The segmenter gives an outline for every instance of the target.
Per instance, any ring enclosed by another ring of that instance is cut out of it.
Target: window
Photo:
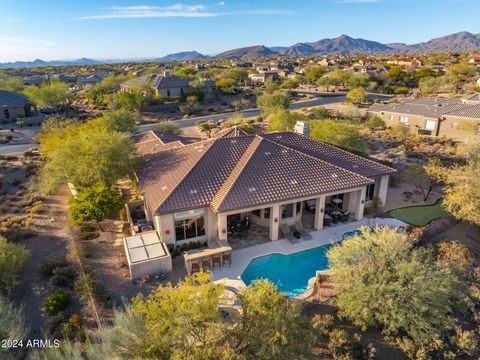
[[[290,218],[293,217],[293,212],[294,206],[293,208],[294,203],[289,203],[291,204],[282,205],[281,208],[281,217],[282,219],[286,218]]]
[[[426,120],[425,127],[425,129],[430,130],[434,130],[436,126],[436,121],[434,120]]]
[[[167,89],[167,97],[170,97],[171,96],[170,89]]]
[[[181,95],[183,96],[184,94],[184,90],[182,87],[180,90]]]
[[[264,211],[264,217],[265,219],[269,219],[270,217],[270,208],[265,208]]]
[[[252,211],[252,214],[258,217],[262,216],[261,215],[261,210],[259,209],[257,210]]]
[[[200,209],[198,210],[194,210],[182,212],[174,214],[175,227],[176,241],[186,240],[189,239],[205,235],[204,209]]]
[[[401,121],[399,122],[405,125],[409,125],[409,120],[408,116],[400,116],[399,120]]]
[[[375,184],[371,184],[367,186],[366,191],[366,200],[372,200],[374,196]]]
[[[9,119],[10,118],[9,109],[5,109],[3,110],[5,119]]]

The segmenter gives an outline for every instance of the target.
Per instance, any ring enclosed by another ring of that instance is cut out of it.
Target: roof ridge
[[[156,213],[160,208],[172,195],[175,191],[183,182],[186,178],[197,166],[200,160],[209,152],[211,148],[214,143],[214,140],[210,145],[196,160],[193,165],[181,178],[177,183],[171,190],[165,198],[160,205],[155,208],[154,213]],[[180,149],[184,149],[188,146],[193,145],[197,145],[198,147],[199,142],[196,143],[194,143],[187,145],[182,146],[184,147],[170,149],[173,151]],[[202,141],[202,146],[204,146],[203,143]]]
[[[360,176],[369,180],[371,180],[371,179],[365,176],[350,170],[321,159],[296,149],[290,147],[286,145],[278,143],[272,140],[263,138],[267,141],[272,143],[276,145],[290,150],[298,153],[302,155],[316,160],[329,165],[336,168],[349,172],[358,176]],[[299,135],[306,137],[305,135],[297,133]],[[330,146],[334,146],[329,144],[323,143]]]
[[[259,136],[255,135],[252,141],[238,161],[237,165],[233,169],[228,177],[222,185],[214,196],[211,202],[210,206],[214,211],[218,211],[218,210],[229,193],[237,181],[239,176],[245,168],[250,161],[253,155],[258,148],[261,143],[265,139]]]

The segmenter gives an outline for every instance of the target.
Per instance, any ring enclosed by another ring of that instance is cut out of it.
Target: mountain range
[[[336,54],[351,55],[400,54],[455,52],[459,53],[480,50],[480,34],[473,34],[466,31],[432,39],[428,41],[414,44],[395,43],[385,44],[374,41],[342,35],[338,37],[324,39],[314,42],[302,42],[286,47],[281,46],[267,47],[262,45],[252,46],[229,50],[213,56],[201,54],[196,51],[189,51],[170,54],[160,58],[150,59],[120,60],[95,60],[84,58],[72,61],[44,61],[39,59],[29,62],[18,62],[0,63],[0,68],[53,66],[72,65],[90,65],[106,63],[133,61],[174,61],[201,60],[210,58],[217,59],[249,59],[279,55],[290,56],[306,56]]]

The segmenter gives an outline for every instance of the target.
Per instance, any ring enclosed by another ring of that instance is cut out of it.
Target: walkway
[[[399,220],[391,218],[378,218],[372,219],[368,218],[363,220],[335,226],[329,227],[319,231],[310,232],[313,238],[307,241],[303,240],[298,243],[292,244],[287,239],[283,239],[241,249],[232,251],[232,266],[213,270],[212,275],[212,279],[230,286],[237,287],[241,284],[241,275],[252,259],[274,253],[286,255],[318,247],[340,241],[344,233],[350,231],[357,229],[362,226],[387,225],[398,227],[408,225]]]

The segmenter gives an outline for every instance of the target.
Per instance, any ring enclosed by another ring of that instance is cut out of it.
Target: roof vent
[[[257,190],[256,189],[255,187],[249,187],[248,190],[249,192],[253,192]]]
[[[264,154],[267,156],[271,155],[271,152],[265,152]]]
[[[332,178],[337,179],[338,177],[339,176],[335,173],[332,173],[331,177],[332,175]]]
[[[292,179],[291,182],[292,185],[298,184],[298,181],[294,179]]]
[[[285,148],[284,150],[283,148],[282,153],[284,153],[284,154],[288,152]]]
[[[190,192],[190,194],[195,194],[199,192],[195,189],[191,189]]]
[[[359,166],[357,164],[353,164],[352,167],[354,169],[358,169]]]
[[[235,140],[231,140],[232,145],[233,144],[237,143],[237,140],[233,139]]]
[[[283,137],[281,135],[277,135],[276,137],[277,139],[281,139]]]

